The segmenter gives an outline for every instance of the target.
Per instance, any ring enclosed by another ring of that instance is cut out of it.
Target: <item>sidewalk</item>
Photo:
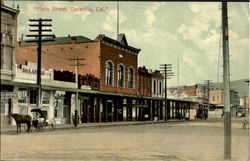
[[[77,127],[76,127],[72,124],[60,124],[56,125],[56,128],[52,130],[57,130],[74,129],[86,128],[99,127],[117,126],[124,126],[139,125],[150,124],[165,123],[165,121],[163,120],[159,120],[158,122],[152,121],[136,121],[112,122],[104,122],[98,123],[100,122],[94,123],[82,123],[77,125]],[[12,126],[7,126],[1,127],[1,133],[9,133],[16,132],[16,125]],[[183,122],[186,120],[169,120],[166,122]],[[21,130],[22,130],[23,133],[27,128],[26,125],[22,124]],[[48,128],[46,125],[45,130],[45,131],[49,131],[53,129],[52,128],[48,126]],[[34,129],[36,130],[34,131],[40,131],[38,130]]]

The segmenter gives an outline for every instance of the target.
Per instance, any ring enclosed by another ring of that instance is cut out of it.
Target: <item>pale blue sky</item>
[[[219,47],[221,20],[221,3],[209,2],[196,3],[184,2],[120,2],[120,33],[125,33],[129,45],[141,49],[139,56],[139,65],[144,65],[148,68],[155,69],[159,69],[159,64],[168,63],[173,64],[174,77],[168,81],[168,86],[173,86],[177,85],[177,59],[180,58],[180,85],[189,85],[197,83],[202,83],[206,80],[210,80],[217,81],[217,74]],[[19,4],[20,12],[18,19],[18,38],[22,34],[29,34],[28,18],[52,18],[53,32],[57,37],[71,35],[82,35],[93,39],[99,34],[104,34],[109,37],[116,39],[116,10],[117,2],[72,2],[54,1],[50,2],[46,1],[14,1],[15,5]],[[249,77],[249,7],[248,3],[234,3],[228,3],[229,27],[229,39],[230,45],[229,49],[230,53],[231,80],[243,79]],[[70,7],[88,8],[92,8],[94,12],[71,12]],[[66,7],[68,12],[51,11],[52,7]],[[220,81],[222,81],[222,48],[220,48]],[[50,11],[38,11],[34,7],[48,7]],[[96,12],[96,7],[104,7],[106,11],[100,12]],[[7,5],[12,6],[13,1],[4,1]]]

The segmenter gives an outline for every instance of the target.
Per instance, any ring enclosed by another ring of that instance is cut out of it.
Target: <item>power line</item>
[[[166,121],[166,120],[170,118],[170,107],[167,106],[167,79],[171,79],[171,77],[175,75],[174,74],[172,71],[172,64],[160,64],[160,71],[164,74],[165,82],[165,102],[164,100],[165,104],[165,123]]]
[[[79,88],[78,85],[78,74],[79,66],[84,65],[86,64],[81,64],[80,65],[79,60],[85,60],[82,58],[75,57],[75,58],[68,59],[70,60],[73,61],[71,60],[75,61],[75,64],[73,65],[69,65],[71,66],[75,66],[75,82],[77,86],[77,90]],[[75,116],[74,125],[76,128],[78,121],[78,116],[79,118],[78,113],[79,109],[78,108],[78,92],[76,89],[75,102]]]

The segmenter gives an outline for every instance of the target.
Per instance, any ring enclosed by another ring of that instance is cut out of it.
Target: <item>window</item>
[[[215,96],[213,96],[213,101],[215,101]]]
[[[155,79],[153,85],[154,85],[153,88],[155,94],[156,92],[156,82]]]
[[[18,103],[26,103],[27,101],[27,90],[25,89],[19,89],[18,94]]]
[[[49,104],[50,95],[50,91],[42,91],[42,104]]]
[[[162,83],[160,81],[159,86],[159,94],[163,93],[162,92]]]
[[[19,109],[18,113],[21,114],[28,114],[28,108],[29,107],[25,106],[20,105],[19,108]]]
[[[118,87],[124,87],[125,82],[124,75],[124,66],[120,64],[119,66],[118,64],[117,77]]]
[[[61,118],[62,117],[62,113],[63,107],[64,102],[67,102],[62,100],[64,99],[56,98],[54,100],[54,118]]]
[[[3,69],[4,59],[4,49],[2,45],[1,47],[1,69]]]
[[[128,88],[133,89],[134,87],[134,69],[130,67],[128,70]]]
[[[112,87],[113,83],[113,64],[109,61],[107,61],[106,64],[106,85],[111,85]]]
[[[147,80],[147,90],[149,93],[151,89],[150,88],[150,80]]]
[[[140,92],[141,88],[140,87],[140,83],[141,79],[139,77],[138,82],[138,92]]]
[[[31,90],[30,93],[30,104],[36,104],[37,102],[37,90]]]

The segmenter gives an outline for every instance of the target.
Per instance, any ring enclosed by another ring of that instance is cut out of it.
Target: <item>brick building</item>
[[[107,37],[104,35],[99,35],[94,41],[82,36],[77,36],[59,37],[55,39],[55,42],[47,42],[43,44],[42,51],[42,68],[47,69],[62,70],[66,70],[74,72],[75,68],[74,66],[70,66],[71,62],[68,60],[76,57],[85,59],[81,62],[85,64],[83,66],[79,66],[79,74],[83,75],[90,74],[99,79],[100,79],[100,91],[112,92],[129,94],[136,95],[137,82],[134,80],[137,80],[137,72],[138,56],[140,49],[133,48],[127,44],[126,38],[124,34],[120,34],[120,42]],[[24,65],[27,61],[37,63],[37,53],[36,48],[38,47],[34,44],[24,42],[26,41],[22,41],[17,43],[17,64]]]
[[[138,94],[144,96],[151,96],[151,80],[152,76],[151,73],[150,74],[144,65],[143,67],[139,67],[138,70]]]
[[[103,35],[98,35],[94,41],[82,36],[76,36],[60,37],[56,38],[54,42],[47,42],[43,44],[42,51],[42,67],[46,70],[50,69],[66,71],[74,73],[75,67],[69,65],[74,63],[68,60],[76,57],[85,59],[81,62],[85,66],[79,66],[80,82],[80,88],[84,85],[94,84],[95,88],[90,89],[104,92],[104,95],[100,95],[81,93],[79,97],[80,101],[80,120],[83,122],[107,121],[120,120],[135,120],[139,113],[139,106],[137,106],[137,100],[130,97],[137,94],[137,75],[138,55],[141,49],[137,49],[128,45],[126,38],[124,34],[120,34],[118,40],[114,40]],[[29,62],[36,63],[37,59],[36,44],[28,43],[24,41],[17,42],[17,52],[16,59],[18,65],[23,65]],[[115,94],[114,93],[126,95],[128,96],[126,97],[111,96]],[[74,103],[74,93],[70,93],[72,103]]]

